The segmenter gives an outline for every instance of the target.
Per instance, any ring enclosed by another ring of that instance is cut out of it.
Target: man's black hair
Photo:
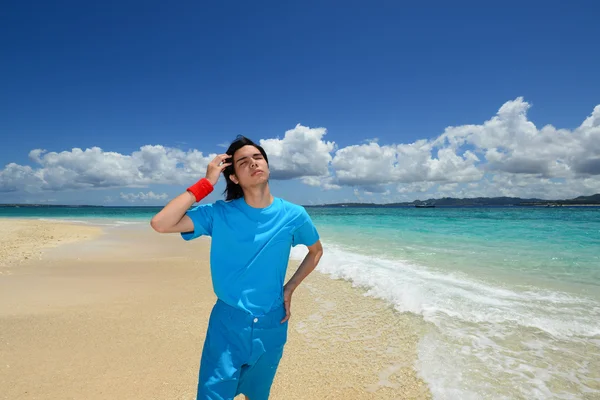
[[[258,149],[268,164],[268,159],[265,151],[262,147],[251,140],[239,134],[234,141],[230,145],[226,152],[232,158],[227,161],[233,164],[227,167],[223,171],[226,181],[226,188],[224,192],[226,201],[237,199],[243,197],[243,192],[241,186],[235,183],[230,179],[230,175],[235,174],[235,168],[233,161],[233,157],[236,151],[243,147],[248,145],[253,146]]]

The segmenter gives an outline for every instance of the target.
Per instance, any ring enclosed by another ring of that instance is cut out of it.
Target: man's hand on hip
[[[290,286],[286,285],[284,287],[284,305],[286,314],[281,323],[288,321],[291,316],[291,299],[295,288],[293,286],[289,285]]]

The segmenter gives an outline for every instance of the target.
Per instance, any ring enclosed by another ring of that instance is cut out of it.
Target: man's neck
[[[261,187],[257,187],[244,190],[244,199],[246,203],[250,206],[254,208],[265,208],[271,205],[273,198],[270,192],[269,186],[268,184]]]

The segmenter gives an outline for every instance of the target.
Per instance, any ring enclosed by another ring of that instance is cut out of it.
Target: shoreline
[[[194,398],[197,381],[198,366],[209,314],[216,299],[212,291],[208,261],[209,239],[199,239],[187,244],[175,235],[159,235],[148,228],[132,227],[106,228],[36,220],[35,224],[65,227],[64,237],[76,238],[68,242],[56,234],[63,246],[41,248],[39,260],[31,258],[10,269],[11,275],[0,276],[0,342],[10,344],[0,348],[0,357],[9,365],[0,376],[0,391],[6,399],[123,398]],[[431,399],[430,391],[414,370],[419,339],[418,316],[397,313],[383,301],[367,297],[348,282],[314,271],[294,294],[288,341],[272,390],[272,399]],[[90,239],[81,232],[89,227],[104,232]],[[299,262],[290,260],[288,278],[293,274]]]

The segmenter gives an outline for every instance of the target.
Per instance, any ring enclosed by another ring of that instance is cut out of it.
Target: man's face
[[[261,153],[256,147],[250,145],[246,145],[235,152],[233,159],[235,175],[230,176],[233,182],[243,187],[250,187],[267,182],[270,174],[268,165]]]

